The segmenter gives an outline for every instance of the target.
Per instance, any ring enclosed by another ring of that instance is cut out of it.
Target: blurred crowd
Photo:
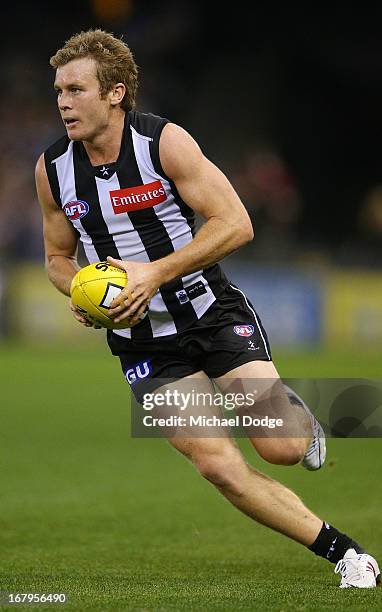
[[[48,108],[44,108],[44,103],[39,101],[18,109],[16,104],[11,107],[6,105],[0,110],[5,126],[15,126],[17,133],[12,129],[4,129],[2,138],[0,142],[0,208],[1,212],[0,233],[0,252],[3,258],[11,261],[28,259],[40,260],[43,255],[41,216],[34,185],[34,169],[37,159],[49,141],[53,142],[60,136],[56,118]]]
[[[64,133],[56,107],[52,89],[53,72],[48,63],[50,55],[74,32],[91,27],[102,27],[124,37],[132,49],[141,71],[138,109],[164,116],[188,129],[198,141],[206,154],[226,173],[245,204],[255,227],[256,239],[244,252],[259,260],[284,262],[311,254],[341,264],[382,265],[382,177],[375,137],[378,126],[382,88],[377,76],[382,49],[371,29],[372,15],[365,31],[358,30],[360,41],[350,44],[355,21],[343,24],[343,47],[334,46],[334,33],[329,30],[325,40],[319,38],[319,23],[296,33],[294,15],[280,15],[275,20],[271,11],[259,6],[258,21],[250,23],[245,14],[218,15],[204,3],[182,0],[152,1],[93,0],[83,3],[77,22],[72,8],[79,4],[69,2],[66,17],[56,20],[53,6],[44,3],[45,17],[50,26],[30,48],[29,54],[14,54],[12,36],[4,36],[1,66],[5,84],[0,99],[2,130],[0,145],[0,255],[2,261],[29,260],[41,261],[43,256],[41,217],[34,187],[34,166],[41,152]],[[366,107],[358,104],[366,93],[374,95],[368,117]],[[19,25],[27,43],[31,25],[26,22]],[[368,137],[370,129],[370,145],[360,153]],[[352,99],[359,109],[351,107]]]

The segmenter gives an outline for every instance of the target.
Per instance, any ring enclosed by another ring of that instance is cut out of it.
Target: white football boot
[[[380,571],[376,560],[368,554],[358,554],[353,547],[352,549],[347,550],[342,560],[337,562],[334,572],[342,576],[339,588],[372,588],[376,587],[380,580]]]
[[[298,405],[302,407],[308,415],[311,421],[312,429],[312,440],[301,462],[302,465],[307,469],[311,471],[317,470],[321,468],[326,458],[326,443],[325,434],[320,424],[302,399],[294,391],[284,384],[284,387],[291,404]]]

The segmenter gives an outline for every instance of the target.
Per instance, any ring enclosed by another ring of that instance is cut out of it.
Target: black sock
[[[345,534],[342,533],[324,521],[321,530],[313,544],[307,547],[309,550],[333,563],[336,563],[345,556],[344,555],[348,549],[353,548],[360,554],[365,552],[360,545]]]

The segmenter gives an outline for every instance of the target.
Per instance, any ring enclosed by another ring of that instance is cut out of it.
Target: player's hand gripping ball
[[[109,329],[121,329],[131,327],[130,318],[125,319],[119,323],[115,323],[112,317],[108,316],[108,311],[114,298],[126,287],[127,281],[127,275],[125,271],[119,268],[113,266],[107,262],[99,262],[87,266],[78,271],[72,281],[70,290],[72,303],[79,312],[91,323]],[[128,299],[132,301],[131,293],[128,292]]]

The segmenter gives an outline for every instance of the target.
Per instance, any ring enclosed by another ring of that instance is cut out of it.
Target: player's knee
[[[194,463],[201,475],[219,489],[227,490],[239,496],[242,492],[242,488],[241,484],[243,471],[247,469],[245,462],[234,454],[227,453],[209,454],[199,457]]]
[[[299,463],[303,459],[306,449],[306,443],[304,439],[281,439],[264,440],[262,444],[256,445],[257,450],[262,458],[270,463],[278,465],[294,465]]]

